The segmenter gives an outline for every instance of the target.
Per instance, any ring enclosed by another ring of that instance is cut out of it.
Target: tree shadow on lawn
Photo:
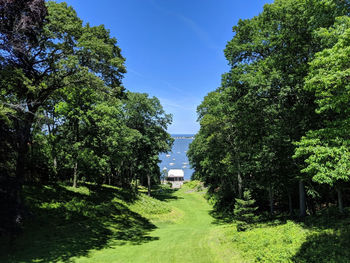
[[[350,262],[350,231],[347,229],[343,229],[343,230],[330,233],[325,232],[313,234],[307,238],[306,242],[303,243],[301,247],[297,253],[293,258],[293,262],[304,263],[330,263],[328,262],[346,263]]]
[[[323,263],[334,262],[341,263],[350,262],[350,220],[349,215],[340,215],[336,212],[332,212],[330,208],[320,215],[307,218],[303,224],[304,227],[313,231],[314,233],[307,237],[306,241],[302,245],[296,255],[292,258],[293,262],[304,263]]]
[[[86,185],[90,191],[89,195],[73,192],[59,185],[48,188],[40,187],[32,187],[27,190],[28,202],[31,206],[30,209],[34,215],[25,222],[23,234],[18,237],[12,245],[5,244],[3,239],[0,243],[0,262],[55,262],[59,261],[66,262],[73,262],[72,257],[88,256],[90,250],[97,250],[117,245],[132,244],[139,244],[159,239],[158,237],[152,237],[148,234],[157,227],[140,215],[130,210],[125,204],[116,201],[116,199],[126,202],[133,202],[131,197],[121,190],[105,187],[98,189],[91,185]]]
[[[216,210],[217,209],[212,209],[209,213],[212,218],[214,219],[212,223],[212,224],[217,225],[224,225],[229,224],[233,222],[233,218],[232,214],[226,213],[221,212]]]
[[[184,199],[181,197],[175,196],[174,193],[179,190],[178,189],[166,188],[157,188],[159,189],[155,189],[152,193],[152,197],[157,199],[161,201],[168,201],[180,199]]]

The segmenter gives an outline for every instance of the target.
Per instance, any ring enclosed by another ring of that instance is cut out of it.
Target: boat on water
[[[170,166],[173,166],[175,164],[173,163],[169,163]]]
[[[186,164],[185,166],[182,166],[182,168],[187,168]]]
[[[175,160],[175,158],[172,159]]]
[[[189,164],[186,162],[181,163],[184,165],[185,165]]]
[[[166,157],[170,157],[169,153],[168,155],[167,153]]]

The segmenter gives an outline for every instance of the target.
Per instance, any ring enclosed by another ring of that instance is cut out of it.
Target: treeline
[[[23,204],[22,190],[24,185],[33,183],[42,184],[61,181],[70,182],[75,188],[80,181],[115,185],[130,189],[137,189],[138,183],[148,186],[149,191],[152,182],[158,182],[160,174],[158,154],[170,150],[173,140],[166,130],[173,117],[165,113],[158,99],[145,94],[126,92],[122,84],[122,79],[126,71],[124,64],[125,60],[115,38],[111,37],[109,31],[103,25],[93,26],[83,23],[74,10],[65,3],[47,2],[43,0],[0,0],[0,172],[0,233],[17,229],[27,212]]]
[[[249,190],[256,201],[260,212],[267,211],[271,214],[278,212],[298,213],[301,217],[333,204],[337,204],[342,213],[344,195],[349,196],[350,162],[350,119],[349,110],[350,94],[350,2],[339,0],[275,0],[275,3],[265,5],[262,13],[250,19],[241,20],[233,27],[234,37],[228,43],[224,52],[231,69],[228,73],[223,74],[221,86],[207,95],[197,109],[200,129],[189,149],[188,154],[191,163],[195,170],[194,178],[202,180],[208,187],[210,196],[219,211],[232,214],[236,198],[242,199],[245,190]]]

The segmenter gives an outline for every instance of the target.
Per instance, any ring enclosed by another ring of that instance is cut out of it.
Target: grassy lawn
[[[212,232],[216,226],[212,224],[213,218],[209,215],[210,207],[204,198],[203,194],[193,190],[190,185],[178,191],[163,189],[154,192],[155,199],[145,195],[135,196],[118,188],[104,186],[102,190],[87,184],[76,189],[62,185],[56,185],[41,187],[30,187],[26,188],[27,205],[33,213],[26,222],[24,226],[24,232],[11,246],[7,245],[6,239],[0,239],[0,262],[167,262],[222,262],[216,253],[220,252]]]
[[[25,223],[24,234],[20,236],[12,246],[8,246],[5,239],[0,239],[0,262],[79,262],[83,263],[92,262],[197,262],[213,263],[223,262],[350,262],[349,242],[350,238],[349,231],[350,222],[347,217],[339,218],[337,214],[325,214],[310,218],[306,222],[298,223],[291,221],[276,220],[258,225],[250,231],[236,232],[234,225],[226,223],[221,224],[209,215],[211,208],[203,196],[203,192],[194,190],[195,184],[191,183],[180,190],[160,189],[154,191],[154,199],[144,195],[136,196],[117,188],[104,186],[102,190],[88,184],[77,189],[61,185],[46,186],[42,188],[32,187],[26,189],[27,203],[34,215]]]
[[[172,213],[165,214],[152,220],[157,227],[150,234],[150,238],[153,242],[145,242],[140,245],[127,242],[122,246],[118,245],[100,250],[90,251],[89,256],[77,258],[75,262],[176,262],[225,262],[220,255],[224,249],[219,249],[216,240],[215,231],[216,226],[212,224],[213,218],[209,216],[210,207],[203,197],[203,193],[196,192],[187,187],[175,192],[171,196],[162,194],[155,196],[172,206]],[[241,262],[237,256],[235,262]],[[142,214],[146,215],[143,210]]]

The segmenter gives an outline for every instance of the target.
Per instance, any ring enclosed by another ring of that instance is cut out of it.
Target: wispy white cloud
[[[133,74],[138,77],[143,78],[145,78],[145,76],[137,71],[134,70],[130,68],[129,67],[127,71],[132,74]]]
[[[180,100],[171,99],[165,98],[159,98],[160,102],[167,113],[173,113],[173,122],[168,128],[168,132],[173,133],[196,133],[199,129],[199,125],[196,121],[197,117],[196,112],[196,107],[193,103],[188,103],[187,98]]]
[[[215,44],[214,42],[208,33],[201,27],[191,19],[187,17],[180,14],[176,14],[176,15],[178,18],[180,20],[189,28],[193,31],[198,38],[206,44],[209,48],[217,50],[220,49],[221,51],[221,47]]]
[[[167,108],[174,109],[178,109],[188,111],[193,111],[193,107],[188,106],[188,103],[186,103],[183,101],[177,101],[179,100],[174,101],[173,99],[164,98],[160,97],[159,99],[162,105],[163,106]]]
[[[186,25],[198,38],[206,44],[209,48],[222,51],[220,50],[223,48],[217,45],[216,45],[208,33],[193,20],[181,14],[170,11],[164,8],[157,3],[156,0],[149,0],[152,5],[159,11],[167,15],[171,15],[175,17]]]
[[[160,80],[158,78],[159,83],[167,88],[177,92],[183,92],[183,89],[176,87],[169,82],[168,81]],[[145,74],[139,72],[131,68],[129,68],[128,71],[129,73],[134,75],[140,78],[147,80],[151,79],[150,77]]]
[[[162,81],[164,80],[160,81],[163,83],[170,89],[177,92],[183,92],[183,90],[179,88],[174,86],[170,83],[166,81]]]

